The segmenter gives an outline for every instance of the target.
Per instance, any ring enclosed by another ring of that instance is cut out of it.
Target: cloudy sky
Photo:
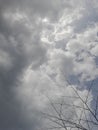
[[[98,0],[0,0],[0,130],[38,130],[45,129],[46,124],[44,120],[41,116],[41,112],[47,108],[48,100],[45,96],[46,95],[55,99],[63,95],[67,95],[72,92],[70,85],[78,89],[79,92],[84,96],[87,92],[88,85],[94,80],[96,83],[94,84],[97,89],[98,67]],[[94,97],[94,93],[92,91],[91,98]],[[68,80],[70,83],[68,85]]]

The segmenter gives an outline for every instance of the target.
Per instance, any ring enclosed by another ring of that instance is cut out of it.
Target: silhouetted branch
[[[55,113],[56,114],[52,113],[52,114],[47,113],[43,113],[46,117],[48,119],[57,126],[54,126],[49,129],[62,129],[62,128],[66,130],[73,130],[71,129],[77,130],[75,129],[80,130],[93,130],[92,124],[95,128],[96,127],[98,126],[98,120],[97,116],[98,108],[98,95],[96,99],[96,101],[94,98],[95,104],[95,109],[91,109],[91,108],[88,104],[90,94],[92,90],[92,87],[94,83],[94,81],[92,81],[92,82],[85,97],[84,99],[84,97],[82,98],[79,93],[77,89],[75,88],[68,82],[73,91],[75,95],[76,96],[71,96],[69,95],[65,96],[67,95],[62,96],[62,98],[61,102],[54,103],[53,101],[48,98],[51,106]],[[64,113],[64,111],[68,110],[69,114],[71,112],[70,109],[70,108],[75,111],[74,112],[75,117],[70,117],[70,118],[65,116]],[[82,104],[83,105],[77,105],[73,103],[73,102],[75,98],[75,100],[80,100]],[[75,113],[76,110],[79,110],[80,112],[80,116]],[[70,100],[66,101],[69,103],[64,102],[68,99]],[[73,100],[71,100],[72,98]],[[71,102],[68,102],[69,101]]]

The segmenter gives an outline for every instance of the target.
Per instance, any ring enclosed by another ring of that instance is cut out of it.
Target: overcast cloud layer
[[[98,75],[98,0],[33,0],[0,0],[0,130],[41,130],[41,128],[44,130],[46,125],[44,119],[41,118],[40,112],[47,108],[48,101],[45,95],[51,97],[56,100],[63,95],[67,95],[69,93],[73,94],[70,85],[68,85],[68,80],[76,88],[80,88],[79,92],[83,97],[87,92],[86,87],[87,89],[86,83],[90,82],[97,79]],[[91,98],[94,96],[92,92]]]

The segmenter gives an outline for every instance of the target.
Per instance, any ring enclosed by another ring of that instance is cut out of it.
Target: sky
[[[97,88],[98,76],[98,0],[0,0],[0,130],[46,130],[45,128],[47,125],[44,118],[42,118],[41,112],[45,111],[48,107],[49,101],[46,96],[51,97],[55,100],[65,95],[74,95],[71,88],[71,84],[84,98],[87,93],[89,84],[94,80],[95,81],[94,88],[98,89]],[[93,91],[90,95],[90,100],[92,100],[95,94]],[[76,104],[80,102],[74,99],[74,101]],[[66,112],[70,114],[70,111]]]

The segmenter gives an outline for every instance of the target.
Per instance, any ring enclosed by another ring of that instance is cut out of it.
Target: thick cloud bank
[[[39,112],[46,110],[48,103],[48,99],[44,96],[47,95],[56,100],[63,95],[67,95],[69,93],[73,94],[70,85],[68,85],[68,80],[75,88],[79,88],[79,92],[83,97],[88,92],[86,84],[87,83],[98,78],[98,1],[96,0],[56,0],[0,0],[0,129],[5,130],[38,130],[45,129],[46,124],[44,123],[44,119],[41,119],[41,113]],[[94,96],[92,92],[91,98]],[[79,103],[77,100],[73,102]]]

